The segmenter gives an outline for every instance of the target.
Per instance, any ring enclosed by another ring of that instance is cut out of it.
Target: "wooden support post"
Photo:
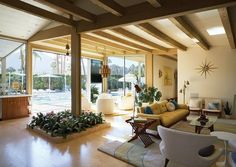
[[[72,114],[76,116],[80,115],[81,113],[81,35],[76,32],[76,28],[72,28],[71,37],[71,82],[72,102]]]
[[[1,59],[1,65],[2,79],[2,83],[7,83],[6,82],[6,57],[5,57]],[[6,85],[5,84],[2,86],[2,90],[4,96],[6,93]]]
[[[151,54],[146,54],[146,60],[145,58],[146,62],[145,66],[146,68],[146,78],[145,76],[146,80],[146,84],[148,87],[153,86],[153,55]]]
[[[26,61],[26,93],[31,94],[32,94],[33,84],[32,85],[33,80],[32,67],[32,50],[33,52],[31,44],[27,43],[27,47],[25,48],[27,48]]]

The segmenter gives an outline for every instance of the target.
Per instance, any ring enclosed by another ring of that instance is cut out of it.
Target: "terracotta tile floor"
[[[111,123],[112,127],[86,136],[83,136],[79,138],[66,143],[59,144],[55,144],[51,143],[35,134],[30,132],[25,129],[27,123],[29,122],[30,118],[25,118],[6,121],[0,121],[0,167],[128,167],[132,166],[124,162],[116,159],[101,152],[96,149],[103,144],[114,139],[123,140],[128,137],[131,133],[131,127],[125,123],[125,119],[129,118],[129,116],[117,116],[115,117],[107,117],[106,120]]]

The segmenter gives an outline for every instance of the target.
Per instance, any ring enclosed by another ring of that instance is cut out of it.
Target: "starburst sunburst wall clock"
[[[215,69],[217,69],[217,67],[215,67],[213,63],[209,61],[208,62],[206,58],[204,62],[202,62],[201,66],[200,64],[198,68],[195,69],[201,74],[201,76],[205,75],[204,76],[206,80],[207,74],[210,75],[210,73],[214,72]]]

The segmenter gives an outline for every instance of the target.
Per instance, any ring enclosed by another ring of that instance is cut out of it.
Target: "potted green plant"
[[[227,101],[225,107],[224,105],[225,118],[229,119],[231,114],[233,113],[231,113],[232,105],[231,107]]]
[[[147,103],[151,104],[155,101],[153,100],[158,101],[159,101],[162,95],[162,93],[157,89],[159,88],[151,87],[144,86],[144,87],[140,93],[138,94],[137,99],[138,100],[136,100],[139,107],[140,107],[144,104],[142,103]]]

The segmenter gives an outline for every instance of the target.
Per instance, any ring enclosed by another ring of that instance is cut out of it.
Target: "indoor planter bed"
[[[51,112],[47,114],[38,113],[37,116],[33,116],[31,122],[27,125],[27,129],[36,133],[43,137],[47,138],[48,140],[53,142],[58,143],[66,142],[84,135],[90,134],[99,130],[110,127],[110,123],[106,123],[103,119],[103,117],[102,113],[96,114],[91,112],[89,113],[82,113],[80,116],[76,117],[72,115],[70,111],[65,111],[57,113]]]

